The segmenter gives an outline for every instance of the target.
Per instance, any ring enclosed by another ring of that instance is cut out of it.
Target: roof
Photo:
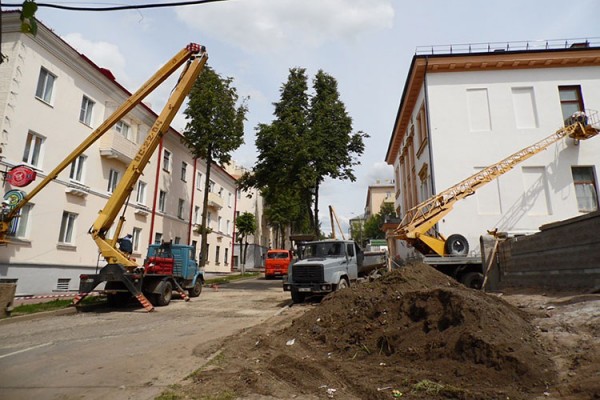
[[[498,43],[458,45],[430,46],[418,47],[413,59],[407,76],[386,155],[385,160],[389,165],[393,165],[395,157],[399,150],[403,136],[408,127],[416,101],[424,82],[427,73],[504,70],[543,68],[580,67],[594,65],[600,66],[600,38],[595,39],[577,39],[554,41],[528,42],[511,42],[503,43],[501,47]]]

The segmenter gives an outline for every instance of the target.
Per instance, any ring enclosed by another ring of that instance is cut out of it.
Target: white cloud
[[[366,178],[368,181],[367,185],[375,184],[377,180],[383,181],[393,179],[393,167],[382,161],[376,162],[367,170]]]
[[[126,61],[125,57],[121,53],[117,45],[102,41],[94,42],[84,38],[80,33],[70,33],[63,36],[63,39],[78,51],[87,57],[100,67],[109,69],[115,77],[118,82],[126,86],[130,83],[128,76],[125,71]]]
[[[292,0],[243,0],[196,7],[183,7],[176,10],[178,17],[192,29],[197,29],[250,52],[280,50],[286,45],[299,50],[304,46],[317,47],[323,43],[341,40],[351,41],[362,33],[392,27],[394,12],[391,0],[306,0],[302,1]]]

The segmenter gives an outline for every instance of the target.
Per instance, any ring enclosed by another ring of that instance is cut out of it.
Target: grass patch
[[[205,280],[205,284],[211,284],[215,283],[220,284],[238,280],[252,278],[259,276],[259,272],[247,272],[249,273],[226,275],[221,277],[217,277]]]
[[[24,304],[14,307],[13,311],[11,312],[11,316],[25,315],[42,312],[51,311],[62,309],[66,308],[72,305],[72,299],[57,299],[46,302],[31,304]],[[105,299],[97,296],[91,296],[82,300],[80,304],[84,305],[88,305],[97,304],[105,301]]]

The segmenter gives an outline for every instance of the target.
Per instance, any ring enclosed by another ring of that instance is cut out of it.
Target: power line
[[[57,4],[34,2],[39,7],[43,7],[74,11],[118,11],[136,9],[158,8],[165,7],[174,7],[190,5],[197,5],[207,3],[227,1],[229,0],[197,0],[193,1],[185,1],[162,3],[119,6],[101,7],[85,7],[69,6]],[[2,7],[22,7],[22,3],[12,3],[10,4],[3,4]]]

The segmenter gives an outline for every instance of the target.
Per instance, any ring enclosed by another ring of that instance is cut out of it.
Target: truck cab
[[[308,295],[323,295],[349,286],[357,281],[359,268],[362,263],[363,252],[353,241],[341,240],[324,240],[304,243],[299,252],[299,259],[289,267],[287,276],[284,280],[283,289],[291,292],[291,296],[294,303],[301,303]]]
[[[276,277],[282,277],[288,273],[288,268],[293,258],[292,252],[290,250],[278,249],[267,250],[265,261],[265,279],[272,279]]]

